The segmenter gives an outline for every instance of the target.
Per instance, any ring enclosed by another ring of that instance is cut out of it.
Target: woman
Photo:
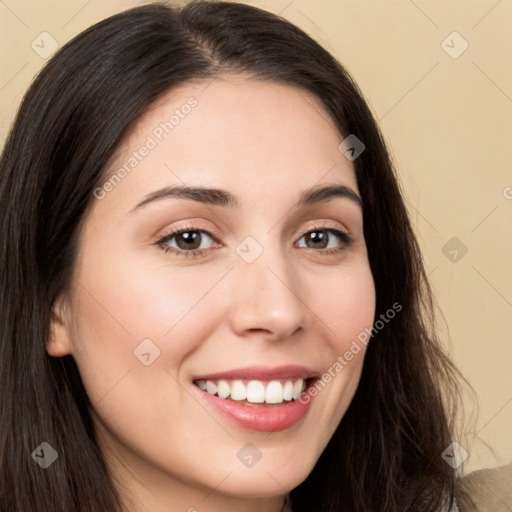
[[[0,507],[1,511],[284,511],[453,511],[465,498],[456,485],[456,469],[441,456],[452,443],[452,427],[457,399],[456,371],[437,343],[433,321],[433,306],[421,259],[388,153],[373,117],[353,80],[336,60],[294,25],[262,10],[234,3],[200,2],[177,8],[155,4],[126,11],[92,26],[61,49],[41,72],[25,97],[3,153],[0,168],[2,259],[1,468]]]

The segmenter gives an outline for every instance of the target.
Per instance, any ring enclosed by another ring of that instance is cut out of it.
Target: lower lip
[[[194,387],[201,395],[204,400],[214,409],[237,425],[250,430],[264,432],[276,432],[285,430],[297,424],[306,414],[312,401],[311,396],[307,404],[303,403],[298,400],[291,401],[280,405],[271,405],[271,406],[256,404],[252,406],[245,405],[236,401],[228,399],[223,399],[210,394],[194,385]]]

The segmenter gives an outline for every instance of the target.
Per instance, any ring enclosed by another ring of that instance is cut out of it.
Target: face
[[[93,419],[109,463],[138,501],[154,500],[165,491],[176,507],[210,510],[214,503],[244,500],[270,502],[300,484],[310,472],[342,418],[357,388],[366,346],[353,344],[361,332],[372,326],[375,310],[375,294],[363,232],[362,212],[353,164],[337,148],[343,139],[317,98],[289,86],[237,76],[220,76],[212,82],[187,83],[171,91],[146,113],[120,146],[82,227],[71,290],[58,301],[48,351],[52,356],[73,355],[92,404]],[[306,192],[329,186],[332,194]],[[185,187],[207,190],[186,192]]]

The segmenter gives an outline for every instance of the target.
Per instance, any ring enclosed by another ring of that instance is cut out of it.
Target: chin
[[[272,450],[262,450],[261,458],[251,467],[244,467],[242,463],[234,469],[225,482],[224,492],[251,499],[275,497],[289,492],[303,482],[313,469],[319,457],[305,453],[304,446],[298,446],[291,454],[289,448],[279,455],[279,447]]]
[[[268,499],[288,493],[304,481],[313,468],[299,468],[285,473],[272,471],[263,469],[257,472],[254,467],[251,471],[245,473],[241,472],[233,473],[226,479],[224,493],[237,496],[246,499]]]

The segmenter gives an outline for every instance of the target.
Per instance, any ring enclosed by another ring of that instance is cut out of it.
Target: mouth
[[[269,432],[285,430],[298,423],[306,414],[310,405],[311,397],[306,401],[300,401],[301,394],[309,388],[319,377],[318,373],[303,367],[294,366],[276,368],[254,367],[220,373],[201,376],[193,379],[194,387],[207,404],[223,417],[246,429]]]
[[[249,406],[258,404],[273,405],[277,405],[297,400],[313,379],[307,379],[299,378],[297,379],[275,380],[268,381],[258,380],[244,380],[240,379],[230,380],[223,379],[215,380],[197,380],[193,382],[198,388],[213,396],[216,396],[222,399],[229,399]]]

